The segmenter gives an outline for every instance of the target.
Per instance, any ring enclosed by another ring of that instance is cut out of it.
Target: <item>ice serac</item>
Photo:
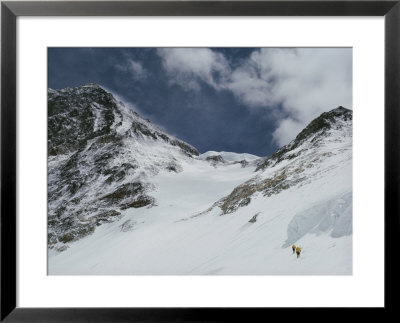
[[[303,129],[292,142],[280,149],[275,153],[259,162],[256,171],[256,175],[241,185],[237,187],[227,196],[213,205],[221,209],[221,215],[235,212],[238,208],[247,206],[255,196],[267,197],[278,194],[285,190],[303,186],[324,176],[335,169],[348,164],[352,159],[352,111],[341,107],[322,114]]]
[[[121,211],[130,208],[152,207],[156,202],[151,193],[154,187],[149,180],[161,170],[176,172],[181,170],[180,161],[199,155],[198,151],[188,144],[165,133],[119,101],[110,93],[97,84],[88,84],[81,87],[58,90],[48,89],[48,243],[49,247],[61,251],[66,248],[68,243],[75,241],[93,232],[97,226],[117,220],[121,217]]]
[[[290,222],[287,229],[287,239],[283,247],[287,247],[296,242],[305,235],[309,233],[319,234],[329,232],[332,237],[337,238],[352,234],[352,191],[341,196],[334,197],[330,200],[325,201],[310,208],[297,213]]]

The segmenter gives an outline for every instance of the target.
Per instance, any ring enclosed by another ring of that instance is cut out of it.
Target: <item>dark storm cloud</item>
[[[48,82],[50,88],[59,88],[80,86],[86,83],[98,83],[132,104],[139,113],[172,134],[195,146],[201,153],[209,150],[243,152],[264,156],[271,154],[281,145],[292,139],[295,134],[318,113],[343,105],[351,107],[351,49],[327,50],[232,48],[184,48],[49,48],[48,53]]]

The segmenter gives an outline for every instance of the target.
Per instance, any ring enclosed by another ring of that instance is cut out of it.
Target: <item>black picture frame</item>
[[[243,308],[77,308],[20,308],[16,306],[17,293],[16,270],[16,219],[17,202],[16,198],[17,178],[16,136],[17,132],[16,117],[16,19],[20,16],[384,16],[385,26],[385,193],[385,307],[374,312],[382,320],[382,310],[395,309],[399,282],[395,275],[396,245],[395,240],[399,233],[399,203],[400,155],[399,132],[400,108],[400,0],[360,1],[274,1],[265,0],[261,1],[76,1],[71,2],[47,1],[2,1],[1,6],[1,243],[1,322],[85,322],[89,321],[108,322],[193,322],[210,321],[214,322],[253,321],[266,320],[267,311],[288,311],[285,315],[296,316],[295,309]],[[325,309],[329,312],[323,318],[335,316],[337,309]],[[368,310],[367,314],[371,319],[372,312]]]

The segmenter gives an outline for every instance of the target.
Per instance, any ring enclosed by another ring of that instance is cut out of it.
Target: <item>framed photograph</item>
[[[398,284],[392,272],[398,226],[398,194],[399,24],[400,4],[396,1],[151,1],[38,2],[4,1],[1,7],[1,139],[1,321],[27,321],[242,321],[253,315],[266,315],[271,308],[390,308],[395,306],[390,294]]]

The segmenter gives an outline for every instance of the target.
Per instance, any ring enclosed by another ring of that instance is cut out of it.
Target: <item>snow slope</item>
[[[329,175],[299,189],[291,189],[265,199],[260,196],[254,199],[248,207],[239,209],[234,215],[218,216],[217,209],[202,215],[196,215],[222,196],[229,193],[233,186],[240,183],[250,175],[251,170],[237,165],[228,166],[224,170],[225,174],[210,166],[198,165],[194,162],[183,166],[185,170],[172,179],[173,174],[164,172],[156,177],[158,188],[155,196],[158,202],[158,207],[126,211],[126,215],[119,221],[101,226],[91,235],[76,242],[66,251],[53,255],[49,260],[49,274],[99,274],[103,275],[128,274],[158,275],[203,274],[351,274],[352,244],[351,235],[338,238],[320,232],[308,233],[294,240],[292,235],[293,219],[310,214],[309,206],[325,204],[327,213],[335,211],[334,205],[330,211],[332,200],[340,201],[347,196],[347,207],[352,200],[348,198],[351,188],[346,185],[347,178],[351,173],[351,162],[340,172],[333,172]],[[303,247],[303,254],[299,260],[292,255],[290,246],[286,247],[288,239]],[[249,223],[250,217],[259,212],[256,223]],[[133,226],[124,232],[123,227],[127,223]],[[312,231],[308,226],[305,230]],[[174,183],[171,188],[171,179]]]
[[[331,115],[325,116],[304,133],[280,152],[265,160],[263,165],[243,167],[239,164],[226,164],[217,168],[202,159],[188,158],[180,160],[181,171],[177,173],[162,169],[150,179],[154,189],[150,192],[157,204],[149,208],[132,208],[121,211],[122,216],[114,222],[101,224],[92,234],[72,243],[66,251],[49,253],[48,271],[50,275],[252,275],[348,275],[352,273],[352,125],[349,113],[337,110]],[[301,257],[297,260],[291,249],[292,242],[302,247]]]

